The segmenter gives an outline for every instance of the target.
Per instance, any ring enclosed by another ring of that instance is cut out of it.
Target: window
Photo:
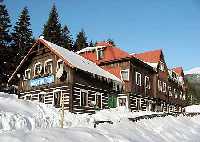
[[[136,84],[140,86],[141,86],[141,74],[137,72],[136,73]]]
[[[142,99],[138,98],[136,100],[136,110],[141,110],[141,100]]]
[[[44,103],[45,103],[45,94],[47,93],[44,92],[42,92],[38,94],[38,98],[39,102]]]
[[[62,68],[63,68],[63,62],[60,58],[57,62],[57,71]]]
[[[32,96],[31,94],[27,94],[26,96],[25,94],[25,100],[31,100]]]
[[[158,81],[158,89],[161,93],[162,91],[162,83],[159,79]]]
[[[173,96],[171,87],[168,87],[169,95],[170,97]]]
[[[35,64],[34,72],[34,76],[37,76],[41,74],[42,70],[42,66],[40,62],[39,62]]]
[[[164,64],[165,63],[161,62],[160,63],[159,69],[162,71],[164,71]]]
[[[128,81],[129,81],[129,69],[125,69],[127,70],[121,70],[121,75],[123,80]]]
[[[61,107],[61,98],[62,92],[59,90],[55,90],[53,93],[53,106],[57,108]]]
[[[163,82],[163,92],[166,92],[166,84],[167,83]]]
[[[95,105],[97,109],[102,109],[102,94],[98,92],[95,94]]]
[[[26,71],[25,69],[25,75],[24,79],[31,79],[31,69],[27,69]]]
[[[174,91],[175,98],[178,98],[177,92],[175,88]]]
[[[97,60],[103,59],[104,57],[104,53],[102,48],[98,49],[97,50]]]
[[[150,81],[148,76],[145,76],[145,88],[151,89],[150,88]]]
[[[118,99],[117,106],[124,106],[128,107],[128,105],[127,96],[121,96],[116,99]]]
[[[45,65],[44,69],[46,70],[44,71],[46,75],[47,74],[51,74],[52,72],[52,66],[53,62],[52,59],[47,59],[49,60],[45,61],[44,67]]]
[[[81,89],[80,92],[80,106],[88,106],[88,91],[83,89]]]
[[[184,93],[182,99],[185,100],[186,100],[186,97]]]

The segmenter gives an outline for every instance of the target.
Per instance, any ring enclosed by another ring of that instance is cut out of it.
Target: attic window
[[[60,58],[57,62],[57,71],[61,68],[63,67],[63,62]]]
[[[141,86],[141,73],[137,72],[136,73],[136,84],[140,86]]]
[[[42,70],[42,66],[40,62],[39,62],[35,64],[34,72],[34,76],[37,76],[41,74]]]
[[[45,65],[44,70],[45,68],[45,74],[51,74],[52,72],[52,66],[53,62],[52,59],[47,59],[49,60],[45,61],[44,67]]]
[[[104,58],[104,54],[103,49],[97,49],[97,60],[103,59]]]
[[[163,82],[163,92],[166,92],[166,84],[167,83]]]
[[[24,79],[31,79],[31,69],[27,69],[26,71],[25,69],[25,74]]]

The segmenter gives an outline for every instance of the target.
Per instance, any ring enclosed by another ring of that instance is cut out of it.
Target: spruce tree
[[[24,8],[21,13],[18,20],[15,25],[13,30],[12,37],[13,42],[12,43],[12,48],[14,49],[16,57],[17,63],[17,65],[20,61],[27,53],[31,47],[33,42],[32,31],[30,27],[31,26],[29,12],[27,7],[24,7]]]
[[[67,26],[66,25],[62,28],[61,41],[61,46],[69,50],[72,50],[73,43],[70,32]]]
[[[49,41],[58,45],[62,46],[61,35],[62,35],[61,32],[62,28],[61,30],[61,24],[59,23],[59,19],[57,11],[55,4],[54,4],[50,12],[49,17],[47,22],[44,26],[43,35],[45,39]]]
[[[10,42],[11,38],[10,37],[9,30],[11,26],[10,22],[10,18],[7,10],[5,5],[1,4],[0,5],[0,91],[4,88],[5,88],[7,82],[9,71],[10,63],[10,57],[11,57],[9,53],[11,53],[8,51],[10,51],[8,47],[9,47]]]
[[[9,30],[11,26],[10,22],[10,18],[7,10],[5,5],[1,4],[3,5],[0,4],[0,45],[1,49],[3,47],[7,47],[9,43],[11,38],[10,39]]]
[[[78,51],[88,46],[87,39],[86,35],[83,29],[77,34],[76,40],[74,44],[74,50],[77,51]]]

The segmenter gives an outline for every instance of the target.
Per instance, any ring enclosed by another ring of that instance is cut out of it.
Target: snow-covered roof
[[[63,59],[64,60],[70,64],[71,66],[87,72],[104,77],[108,79],[111,79],[118,82],[122,82],[121,80],[112,74],[106,71],[100,67],[98,66],[94,63],[75,53],[57,45],[50,42],[42,38],[38,39],[41,41],[54,51],[55,51],[55,53],[59,54]]]
[[[105,46],[97,46],[93,47],[87,47],[81,50],[76,52],[78,54],[90,51],[95,51],[99,49],[105,48]]]
[[[38,40],[44,44],[54,52],[62,58],[62,60],[72,67],[74,67],[87,72],[104,77],[111,80],[116,81],[121,83],[122,81],[114,75],[106,71],[100,67],[98,66],[94,63],[75,53],[57,45],[50,42],[46,40],[41,37]],[[15,72],[13,74],[9,80],[10,81],[23,62],[27,56],[25,56],[25,57],[17,68]]]

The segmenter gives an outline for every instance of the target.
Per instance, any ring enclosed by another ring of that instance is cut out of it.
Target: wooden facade
[[[121,50],[106,43],[102,42],[101,44],[97,43],[97,47],[93,51],[85,49],[83,51],[79,51],[79,54],[88,59],[94,62],[105,69],[110,68],[117,69],[114,71],[110,69],[107,71],[109,71],[117,76],[117,72],[120,67],[120,74],[119,78],[121,78],[124,82],[123,89],[122,87],[121,92],[118,92],[118,98],[126,98],[127,103],[122,103],[123,105],[127,105],[131,110],[135,111],[139,110],[156,111],[161,111],[170,112],[181,111],[181,109],[185,104],[185,92],[184,85],[177,84],[177,81],[171,81],[170,79],[169,70],[166,63],[165,64],[164,56],[161,50],[156,51],[151,53],[145,53],[141,55],[131,55],[126,52]],[[123,79],[123,74],[124,70],[128,72],[128,79]],[[103,56],[100,58],[98,58],[98,50],[101,50]],[[179,74],[177,77],[184,76]],[[119,101],[118,104],[121,104]]]
[[[115,91],[113,88],[114,80],[102,76],[85,71],[80,68],[73,67],[73,64],[63,59],[63,57],[54,51],[48,44],[44,44],[44,40],[40,38],[32,48],[13,74],[9,80],[9,84],[13,84],[15,83],[18,87],[19,94],[19,98],[27,100],[38,101],[47,104],[51,104],[55,107],[60,108],[63,101],[64,105],[64,109],[76,113],[95,113],[95,110],[103,109],[108,108],[108,97],[111,95],[115,95]],[[105,74],[111,74],[105,71]],[[78,62],[86,62],[81,60]],[[101,68],[97,66],[93,67]]]

